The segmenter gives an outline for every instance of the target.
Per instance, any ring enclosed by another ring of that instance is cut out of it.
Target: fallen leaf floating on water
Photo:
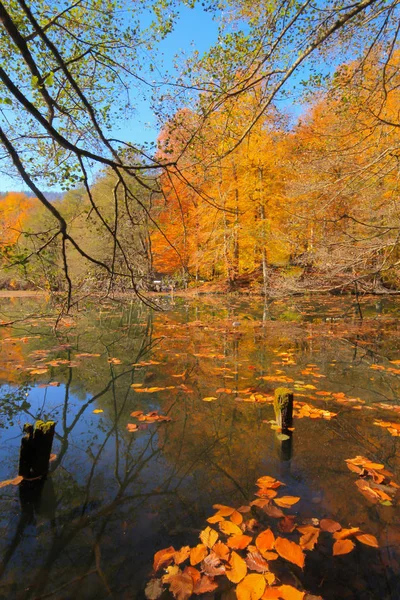
[[[266,551],[271,550],[274,548],[275,541],[275,537],[271,529],[267,529],[258,535],[255,541],[256,546],[259,552],[263,555]]]
[[[352,459],[346,459],[346,463],[348,468],[359,476],[355,483],[358,489],[363,496],[375,504],[379,503],[385,505],[389,505],[393,503],[398,486],[392,479],[393,474],[385,469],[384,464],[372,462],[368,458],[361,456],[357,456]]]
[[[94,409],[93,412],[95,414],[99,414],[104,412],[103,409]]]
[[[299,545],[285,538],[278,537],[275,541],[275,548],[279,555],[283,558],[297,565],[302,569],[304,567],[305,557],[303,552]]]
[[[258,551],[254,549],[254,551],[248,553],[245,560],[248,568],[250,570],[262,573],[269,571],[269,567],[268,563]]]
[[[387,430],[392,436],[396,437],[400,436],[400,423],[391,422],[379,420],[375,420],[373,425],[376,425],[387,429]]]
[[[161,580],[154,578],[156,579],[151,579],[146,586],[145,591],[145,595],[147,599],[148,600],[158,600],[164,590]]]
[[[205,527],[207,528],[200,532],[200,539],[204,545],[208,547],[208,548],[212,548],[217,541],[219,536],[217,532],[213,529],[209,527]]]
[[[375,536],[374,536],[370,534],[356,534],[355,536],[358,541],[366,545],[368,545],[377,548],[379,547],[378,541]]]
[[[266,585],[266,580],[262,574],[249,574],[239,583],[236,589],[236,595],[238,600],[260,600],[264,592]]]
[[[166,566],[172,562],[174,557],[175,551],[174,547],[170,546],[170,547],[160,550],[154,554],[153,568],[156,573],[161,567]]]
[[[246,548],[250,543],[252,541],[252,537],[244,534],[240,535],[232,535],[227,541],[227,545],[231,548],[237,550],[237,549],[242,550]]]
[[[334,533],[341,530],[342,529],[341,525],[337,522],[330,519],[322,519],[320,522],[320,526],[321,530],[326,531],[330,533]]]
[[[193,567],[194,566],[202,561],[207,556],[208,552],[207,546],[203,544],[198,544],[197,546],[191,549],[190,554],[190,563]]]
[[[116,358],[112,357],[114,358],[109,358],[107,362],[111,364],[120,364],[123,362],[120,359]]]
[[[189,573],[180,573],[171,578],[169,587],[170,591],[174,596],[178,600],[188,600],[193,592],[193,580]]]
[[[271,597],[280,600],[322,600],[288,585],[279,585],[274,573],[269,570],[269,563],[279,558],[304,569],[306,552],[312,552],[317,544],[322,531],[334,537],[333,554],[339,556],[351,552],[356,546],[355,541],[378,549],[378,540],[372,535],[361,531],[358,527],[342,528],[340,524],[330,519],[307,519],[302,525],[299,516],[284,514],[282,510],[272,503],[278,500],[284,508],[290,508],[301,498],[287,495],[272,499],[259,498],[238,509],[222,504],[214,504],[216,514],[207,520],[218,524],[220,533],[208,526],[198,534],[202,542],[194,547],[184,546],[176,552],[172,546],[156,553],[154,559],[154,571],[164,568],[164,574],[159,576],[163,584],[169,585],[169,590],[177,599],[186,600],[191,596],[213,592],[218,586],[217,577],[225,577],[234,584],[237,598],[244,600],[266,600]],[[258,488],[273,490],[284,484],[269,476],[257,479]],[[272,527],[290,535],[296,528],[300,536],[299,543],[281,536],[275,537]],[[259,514],[253,511],[260,511],[261,523],[270,517],[272,525],[260,532],[261,524],[253,517]],[[162,586],[157,586],[153,581],[149,587],[149,597],[162,592]],[[356,457],[355,461],[361,464],[378,465],[362,457]],[[378,468],[377,473],[389,473],[384,469]],[[301,525],[295,524],[298,519]]]
[[[135,432],[139,429],[138,428],[137,424],[128,423],[126,427],[126,428],[128,431],[129,432]]]
[[[174,561],[176,565],[178,565],[185,561],[189,556],[190,554],[190,546],[185,546],[180,549],[180,550],[175,552],[174,555]]]
[[[243,533],[239,526],[238,526],[230,521],[221,521],[219,524],[220,531],[225,534],[228,535],[240,535]]]
[[[276,504],[282,508],[289,508],[300,500],[300,497],[287,496],[283,496],[279,498],[274,498],[274,500],[273,500]]]
[[[209,593],[213,591],[218,587],[218,583],[211,577],[207,575],[203,575],[194,585],[193,589],[193,593],[197,595]]]
[[[5,486],[12,485],[17,485],[22,482],[23,478],[22,476],[18,476],[13,479],[6,480],[2,482],[0,482],[0,488],[7,487]]]
[[[201,399],[205,402],[209,402],[219,399],[216,397],[209,396],[211,397],[205,397]]]
[[[350,553],[353,549],[354,549],[355,545],[350,539],[339,539],[334,543],[333,548],[333,554],[334,556],[346,554]]]
[[[247,572],[247,567],[246,563],[242,557],[234,551],[232,551],[231,556],[227,564],[226,571],[226,575],[229,580],[234,583],[238,583],[246,576]]]
[[[328,410],[319,409],[309,404],[303,402],[295,401],[293,404],[295,410],[293,412],[293,416],[299,419],[306,417],[313,419],[323,418],[321,419],[329,420],[337,416],[337,413],[334,413]]]

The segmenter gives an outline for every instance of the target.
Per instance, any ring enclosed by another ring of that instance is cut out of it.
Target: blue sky
[[[202,54],[217,40],[218,28],[217,22],[212,19],[212,15],[203,11],[199,6],[193,10],[183,6],[180,10],[180,17],[173,32],[160,44],[160,53],[162,53],[163,66],[166,71],[173,73],[174,56],[184,51],[188,53],[196,49]],[[126,141],[140,143],[156,141],[158,131],[155,118],[147,103],[139,99],[137,103],[137,110],[134,118],[130,118],[128,121],[117,123],[112,134]],[[15,190],[24,190],[28,188],[22,182],[11,178],[0,172],[0,192]]]

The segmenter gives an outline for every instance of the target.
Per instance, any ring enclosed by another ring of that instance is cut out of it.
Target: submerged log
[[[292,427],[293,417],[293,393],[289,388],[280,387],[275,390],[274,400],[274,404],[275,416],[278,427],[280,427],[283,433],[287,430]]]
[[[55,421],[47,421],[37,420],[34,427],[32,424],[24,424],[24,431],[25,435],[21,441],[21,445],[19,467],[19,474],[25,479],[42,478],[47,475],[49,467],[49,463],[54,435],[55,425]]]

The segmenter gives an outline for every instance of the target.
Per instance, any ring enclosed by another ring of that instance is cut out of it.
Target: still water
[[[87,304],[77,316],[64,318],[54,332],[50,305],[39,299],[0,299],[0,322],[16,321],[0,328],[0,482],[17,476],[19,451],[23,423],[51,419],[57,421],[50,475],[42,488],[29,490],[11,485],[0,489],[0,598],[37,599],[142,598],[151,573],[154,553],[168,546],[196,545],[215,503],[239,507],[254,497],[256,479],[268,474],[285,483],[285,494],[301,497],[291,511],[301,523],[311,519],[332,518],[344,527],[356,527],[377,537],[379,549],[357,543],[352,554],[332,557],[332,545],[323,543],[307,555],[304,572],[294,565],[286,582],[326,599],[400,599],[400,497],[397,488],[386,502],[360,493],[357,474],[349,470],[345,461],[360,455],[390,471],[394,482],[400,484],[399,438],[394,434],[400,421],[400,300],[368,298],[362,301],[361,313],[351,297],[294,299],[264,305],[252,299],[163,300],[163,311],[153,312],[143,305],[111,303],[101,308]],[[268,421],[275,418],[270,394],[281,385],[292,388],[297,402],[309,404],[316,412],[297,404],[292,440],[280,440]],[[169,416],[170,420],[141,420],[131,412]],[[219,589],[207,597],[222,597]]]

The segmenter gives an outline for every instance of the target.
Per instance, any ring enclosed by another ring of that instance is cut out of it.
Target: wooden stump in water
[[[292,427],[293,417],[293,393],[289,388],[280,387],[275,390],[274,401],[274,406],[275,414],[277,425],[281,428],[282,432]]]
[[[24,424],[24,431],[25,435],[21,441],[21,445],[19,467],[19,474],[26,479],[44,477],[48,474],[50,456],[51,452],[54,435],[55,425],[55,421],[47,421],[37,420],[35,426],[28,424]]]

